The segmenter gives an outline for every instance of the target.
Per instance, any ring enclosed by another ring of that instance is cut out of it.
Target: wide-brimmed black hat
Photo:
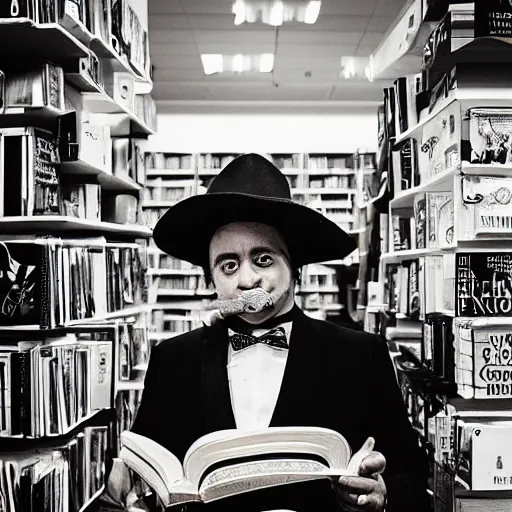
[[[209,245],[212,237],[221,226],[234,222],[257,222],[275,227],[287,243],[294,267],[343,258],[356,249],[356,243],[344,230],[317,211],[292,201],[288,179],[265,157],[255,154],[244,154],[234,159],[214,178],[205,194],[193,196],[181,201],[169,209],[159,220],[154,229],[153,235],[156,245],[167,254],[203,267],[209,267]]]

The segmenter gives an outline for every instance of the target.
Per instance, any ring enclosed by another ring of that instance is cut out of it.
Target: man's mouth
[[[251,290],[247,290],[241,293],[237,298],[224,300],[220,299],[212,302],[209,307],[211,309],[219,309],[220,313],[225,317],[227,316],[247,313],[254,314],[259,313],[269,308],[273,307],[275,303],[275,299],[272,295],[261,288],[256,288]]]

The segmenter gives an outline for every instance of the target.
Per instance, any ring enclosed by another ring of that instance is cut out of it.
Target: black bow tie
[[[289,312],[270,318],[259,324],[252,324],[244,320],[238,316],[230,316],[222,321],[223,323],[234,332],[251,335],[254,329],[264,329],[271,330],[285,323],[294,321],[298,317],[300,310],[296,304]]]
[[[229,339],[234,351],[238,351],[259,343],[262,343],[273,347],[287,349],[288,345],[286,335],[284,329],[281,327],[277,327],[258,337],[246,334],[235,333],[229,337]]]

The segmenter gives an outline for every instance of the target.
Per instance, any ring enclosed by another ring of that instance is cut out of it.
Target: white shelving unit
[[[493,341],[510,335],[509,291],[501,293],[498,283],[508,282],[510,273],[507,264],[511,254],[512,210],[507,206],[512,166],[510,159],[498,160],[493,144],[509,140],[508,110],[512,108],[511,83],[505,75],[495,80],[485,77],[486,71],[479,68],[485,45],[493,43],[493,38],[475,38],[474,42],[443,57],[445,74],[453,73],[441,94],[429,98],[431,104],[418,113],[418,121],[401,133],[398,123],[386,119],[392,153],[404,158],[403,146],[411,142],[413,157],[402,167],[403,158],[391,159],[393,166],[386,169],[394,190],[387,212],[380,215],[388,220],[380,262],[379,282],[369,283],[376,290],[376,301],[366,309],[365,328],[375,329],[377,316],[395,321],[381,333],[388,340],[393,360],[404,358],[397,348],[409,351],[409,364],[415,371],[408,372],[397,365],[397,376],[414,427],[423,446],[429,446],[433,479],[432,495],[437,511],[488,510],[507,512],[512,504],[512,486],[497,477],[483,478],[487,466],[491,475],[500,470],[493,452],[497,444],[491,441],[477,448],[479,435],[485,431],[490,440],[499,431],[508,433],[499,446],[509,445],[512,440],[510,394],[500,392],[508,383],[484,373],[491,366],[498,376],[510,367],[501,360],[492,357]],[[422,72],[422,45],[440,22],[426,21],[426,2],[413,0],[406,5],[393,27],[372,57],[373,76],[393,80]],[[512,54],[504,45],[489,59],[499,67],[509,65]],[[480,146],[485,146],[493,164],[477,164]],[[411,107],[396,89],[388,89],[388,94],[394,94],[403,112]],[[470,108],[490,111],[476,121],[472,120]],[[461,438],[472,446],[468,452],[462,451]],[[447,33],[447,49],[457,35]],[[470,265],[473,258],[483,262],[477,268]],[[470,192],[463,192],[468,183],[474,185]],[[446,69],[446,62],[453,63],[454,69]],[[400,116],[398,106],[392,115]],[[460,6],[461,11],[467,12],[468,6]],[[412,363],[413,354],[420,362]],[[499,116],[502,124],[493,123]],[[476,57],[471,68],[473,50]]]
[[[139,217],[128,223],[119,203],[128,198],[138,205],[143,195],[145,177],[142,168],[137,176],[131,164],[112,160],[112,136],[123,137],[137,148],[140,140],[155,132],[155,111],[151,96],[150,61],[142,65],[115,51],[111,41],[104,41],[66,11],[56,23],[37,23],[28,18],[0,18],[0,65],[8,87],[15,82],[10,102],[0,116],[0,206],[0,239],[11,252],[2,274],[13,273],[24,287],[26,278],[17,269],[27,267],[26,274],[34,273],[32,289],[20,288],[19,302],[10,313],[3,308],[0,329],[2,368],[2,391],[0,439],[2,464],[13,462],[13,471],[6,474],[2,488],[9,489],[11,503],[24,503],[19,490],[20,468],[27,464],[26,484],[39,486],[39,500],[63,510],[74,507],[83,512],[105,489],[105,471],[118,448],[118,433],[131,425],[123,423],[123,407],[130,403],[135,409],[147,364],[135,361],[137,354],[149,357],[148,321],[152,310],[144,300],[144,270],[147,244],[153,232]],[[133,102],[136,112],[126,107],[115,87],[117,72],[135,83]],[[55,197],[34,198],[41,183],[39,163],[46,177],[56,165]],[[46,105],[18,106],[12,98],[30,86],[43,88],[38,95],[26,95],[20,103],[39,96]],[[19,147],[20,168],[13,168],[6,147],[8,137],[25,137]],[[28,377],[31,386],[12,389],[11,370],[18,359],[24,362],[20,367],[20,383]],[[41,308],[41,323],[32,323],[17,309]],[[128,16],[129,32],[141,28],[137,16],[127,4],[123,16]],[[33,266],[22,260],[34,248],[48,249]],[[111,128],[100,141],[94,132],[96,115],[102,116],[98,126]],[[52,93],[63,93],[65,109],[50,105]],[[13,2],[19,10],[46,8],[38,3]],[[48,74],[38,81],[22,71],[45,73],[51,67],[58,79]],[[16,195],[24,206],[18,212],[9,210],[9,200]],[[19,190],[3,174],[21,173]],[[71,473],[78,470],[72,457],[83,462],[83,469],[95,474]],[[98,64],[99,74],[87,70],[91,58]],[[26,244],[27,254],[16,255],[17,243]],[[16,408],[23,422],[13,427]],[[0,298],[4,306],[9,301],[5,287]],[[39,12],[38,16],[60,16],[60,8],[57,13]],[[96,0],[84,2],[84,9],[92,7]],[[59,498],[70,495],[74,498],[68,503]],[[40,154],[52,153],[48,163]],[[53,367],[44,363],[51,355]],[[133,37],[132,50],[140,39]],[[124,271],[127,260],[131,272]],[[105,157],[101,166],[99,152]],[[27,302],[32,294],[34,305]],[[106,93],[109,83],[113,93]]]

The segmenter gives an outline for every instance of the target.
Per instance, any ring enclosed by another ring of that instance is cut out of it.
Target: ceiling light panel
[[[251,55],[239,54],[233,55],[211,54],[201,54],[201,60],[203,65],[204,73],[208,75],[224,73],[237,74],[254,72],[259,73],[272,73],[274,66],[274,54],[268,53]]]
[[[234,24],[239,25],[246,23],[262,22],[262,23],[274,26],[280,26],[288,22],[296,21],[308,24],[313,24],[317,22],[321,7],[321,1],[319,0],[245,0],[234,0],[232,7],[232,12],[234,15]]]

